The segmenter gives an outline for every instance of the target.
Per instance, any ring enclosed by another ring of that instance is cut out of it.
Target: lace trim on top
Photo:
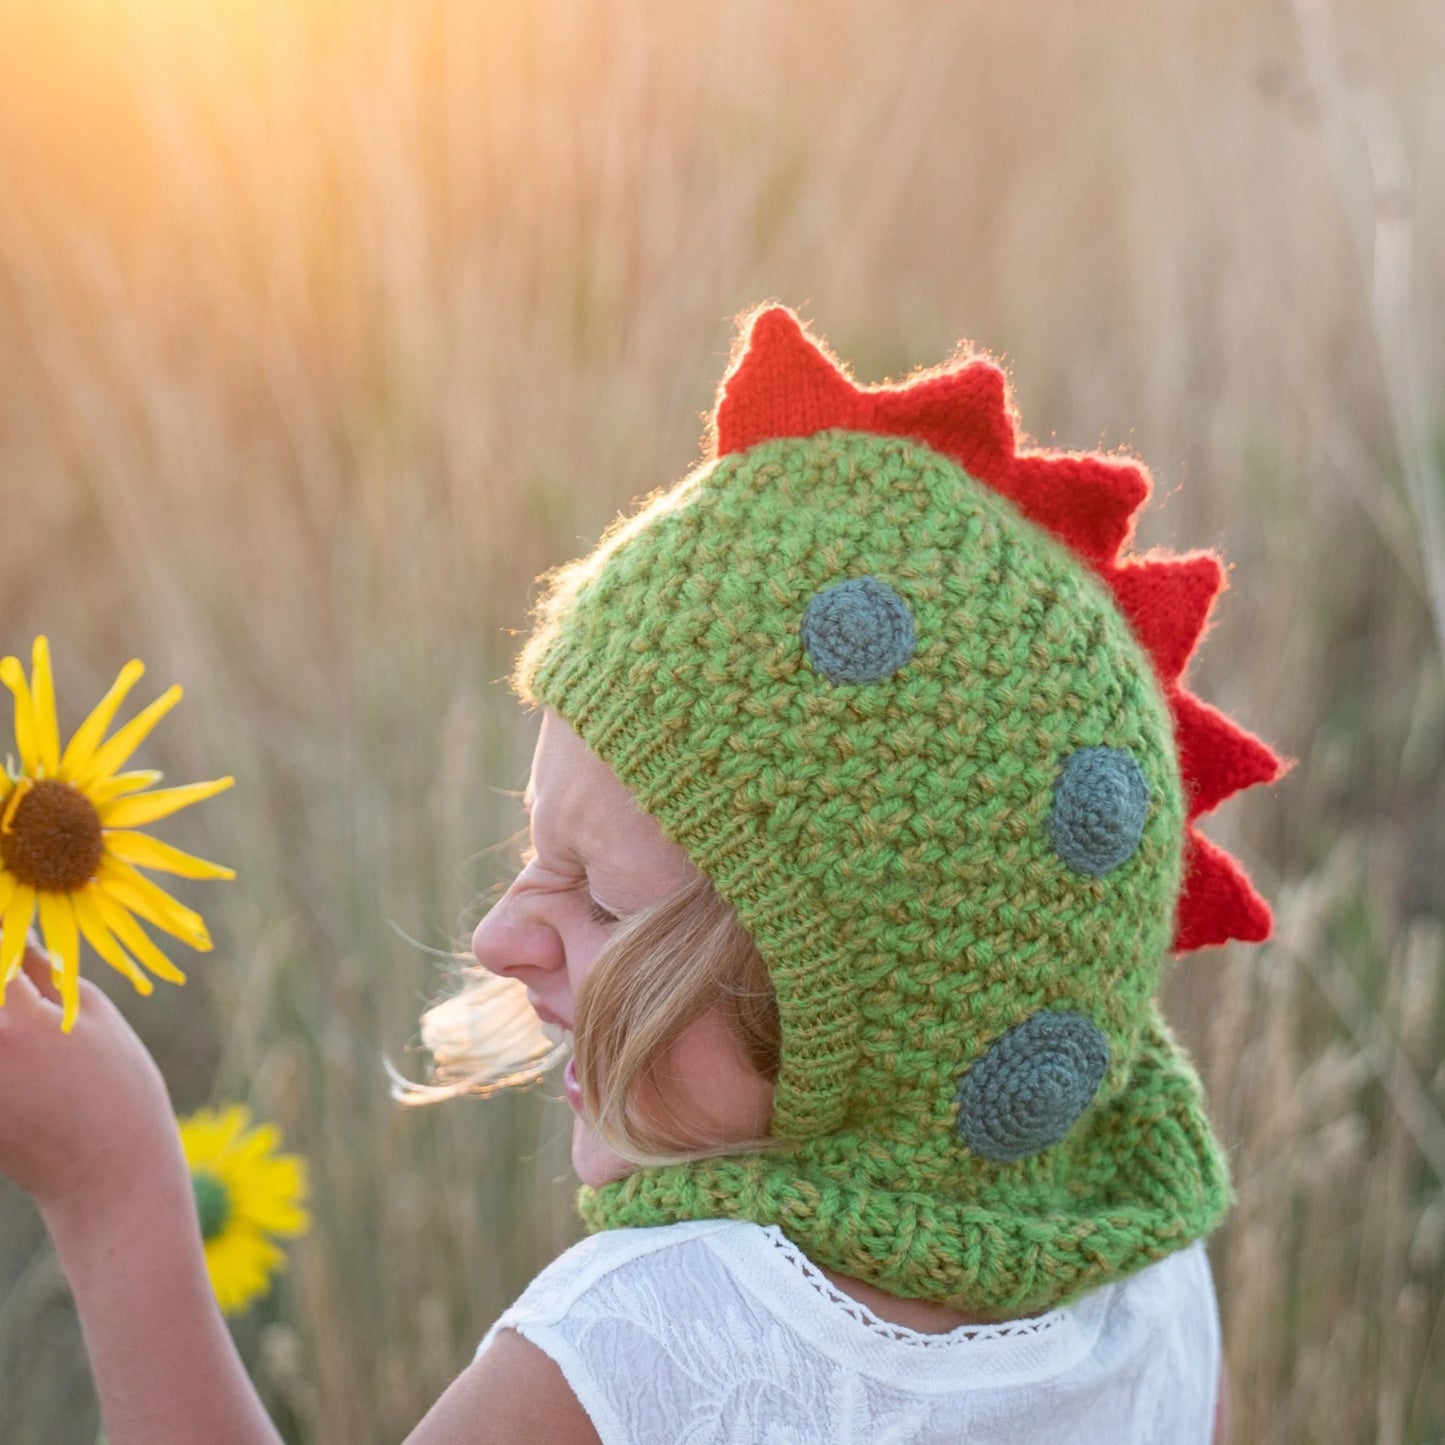
[[[845,1293],[824,1274],[782,1232],[777,1225],[763,1228],[771,1243],[789,1265],[823,1298],[872,1332],[887,1339],[926,1349],[943,1349],[965,1343],[982,1343],[1040,1337],[1066,1324],[1066,1316],[1057,1309],[1030,1318],[994,1324],[962,1325],[946,1333],[923,1333],[881,1318],[866,1306]]]

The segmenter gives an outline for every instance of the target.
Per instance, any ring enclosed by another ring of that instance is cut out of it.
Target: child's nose
[[[561,940],[557,932],[535,907],[509,890],[479,922],[472,936],[472,951],[480,966],[499,976],[513,976],[562,967],[565,961]]]

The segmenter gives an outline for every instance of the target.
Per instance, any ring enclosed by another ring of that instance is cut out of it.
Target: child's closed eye
[[[601,925],[609,925],[619,922],[618,917],[595,900],[589,894],[587,899],[588,915],[593,921]]]

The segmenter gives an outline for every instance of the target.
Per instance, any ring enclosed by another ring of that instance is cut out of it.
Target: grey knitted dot
[[[974,1152],[994,1162],[1013,1162],[1061,1141],[1087,1108],[1101,1084],[1109,1062],[1109,1040],[1091,1020],[1077,1013],[1043,1010],[1001,1035],[960,1079],[956,1095],[960,1108],[955,1128],[962,1142]]]
[[[891,677],[910,660],[916,645],[915,625],[909,607],[893,588],[870,575],[841,582],[815,595],[808,605],[802,626],[802,641],[813,666],[833,683],[875,683]]]
[[[1100,876],[1128,860],[1138,847],[1148,811],[1149,788],[1141,766],[1126,748],[1092,747],[1079,750],[1065,760],[1056,783],[1048,830],[1053,848],[1071,870],[1093,877]]]

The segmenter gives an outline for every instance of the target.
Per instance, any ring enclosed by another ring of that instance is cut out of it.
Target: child
[[[478,963],[576,1040],[565,1080],[588,1238],[534,1280],[410,1439],[420,1444],[497,1441],[1208,1441],[1214,1427],[1220,1352],[1215,1297],[1201,1241],[1226,1211],[1228,1179],[1193,1074],[1152,1001],[1166,953],[1268,934],[1269,914],[1233,861],[1194,832],[1193,821],[1236,790],[1277,775],[1275,755],[1185,690],[1181,675],[1223,577],[1212,555],[1119,557],[1148,482],[1127,460],[1019,452],[1000,372],[975,359],[887,388],[857,388],[789,311],[771,307],[752,316],[714,417],[713,459],[554,577],[513,682],[544,713],[529,786],[532,856],[472,940]],[[159,1075],[117,1013],[90,987],[72,1041],[57,1047],[45,969],[33,955],[0,1018],[0,1165],[38,1199],[76,1293],[112,1445],[274,1440],[207,1294],[188,1183]]]

